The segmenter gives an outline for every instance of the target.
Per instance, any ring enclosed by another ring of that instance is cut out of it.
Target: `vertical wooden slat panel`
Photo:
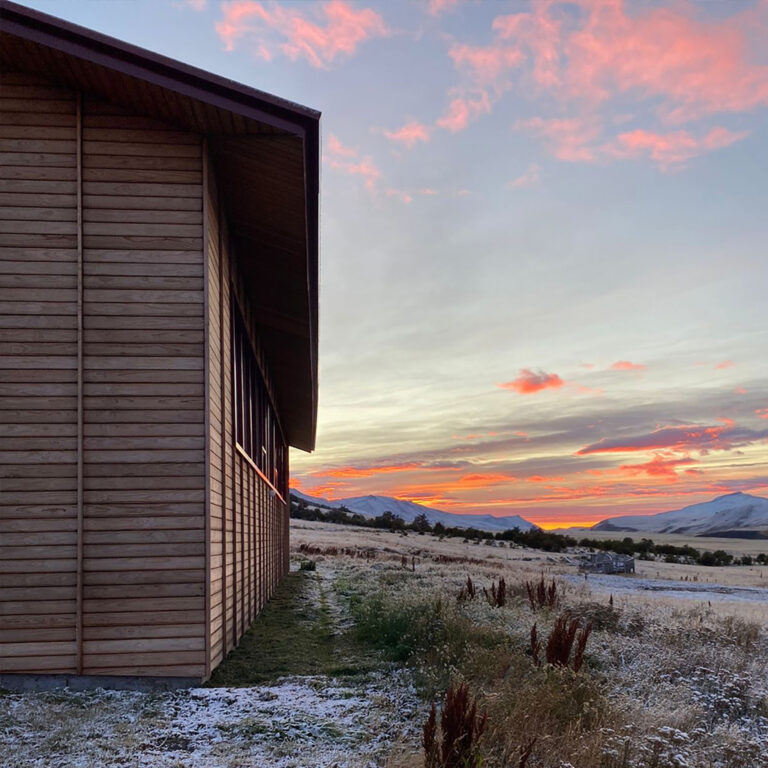
[[[84,459],[83,446],[84,423],[83,418],[83,393],[84,389],[83,372],[83,195],[82,108],[82,92],[76,93],[76,114],[77,200],[77,511],[76,620],[76,642],[77,652],[76,667],[78,675],[83,673],[83,558],[84,544],[83,539],[84,499],[83,464]]]

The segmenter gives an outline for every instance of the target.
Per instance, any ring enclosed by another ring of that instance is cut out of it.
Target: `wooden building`
[[[9,2],[0,0],[0,685],[19,682],[19,675],[120,676],[204,680],[240,639],[288,568],[288,445],[311,451],[314,447],[317,393],[317,293],[319,113]]]

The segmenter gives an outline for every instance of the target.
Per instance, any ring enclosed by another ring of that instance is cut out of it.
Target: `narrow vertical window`
[[[285,499],[287,492],[287,476],[286,467],[287,451],[283,434],[246,329],[245,323],[238,307],[233,303],[232,312],[232,345],[233,351],[232,368],[234,387],[233,417],[235,426],[234,433],[236,444],[251,460],[265,480]]]

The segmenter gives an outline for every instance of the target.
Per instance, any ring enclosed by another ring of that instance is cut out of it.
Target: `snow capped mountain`
[[[343,506],[353,512],[368,517],[377,517],[388,511],[400,517],[406,522],[411,523],[419,514],[424,514],[431,525],[439,522],[448,527],[475,528],[490,531],[503,531],[517,528],[523,531],[532,530],[538,527],[518,515],[498,517],[490,515],[465,515],[449,513],[404,500],[391,497],[370,495],[358,497],[353,497],[332,501],[307,495],[291,489],[291,495],[304,500],[308,505],[323,508],[339,508]]]
[[[594,530],[641,532],[672,533],[713,536],[725,533],[751,531],[758,531],[768,528],[768,499],[739,492],[718,497],[711,501],[688,506],[681,509],[652,515],[640,515],[609,518],[593,526]]]

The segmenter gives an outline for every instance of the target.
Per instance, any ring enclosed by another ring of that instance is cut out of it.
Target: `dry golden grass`
[[[308,545],[319,549],[317,568],[335,573],[349,592],[374,601],[362,615],[375,639],[380,629],[397,643],[398,633],[421,626],[410,652],[398,646],[398,659],[409,660],[431,696],[439,701],[447,680],[467,680],[489,714],[483,768],[517,768],[520,751],[536,736],[531,768],[768,768],[768,684],[768,605],[761,592],[725,593],[714,588],[692,598],[673,592],[642,592],[649,578],[667,580],[666,588],[715,585],[761,588],[765,569],[736,566],[717,568],[640,561],[638,576],[615,577],[624,589],[609,597],[593,575],[583,580],[573,556],[448,539],[292,520],[293,550]],[[535,666],[527,649],[534,620],[545,638],[562,610],[593,624],[584,669],[578,674],[567,668]],[[563,595],[558,609],[532,612],[522,582],[542,576],[555,578]],[[392,753],[386,768],[423,768],[424,761],[415,744],[405,741]],[[504,607],[492,607],[482,592],[503,577],[512,597]],[[469,575],[479,592],[475,600],[457,599]],[[440,628],[432,646],[427,638],[430,626]]]

